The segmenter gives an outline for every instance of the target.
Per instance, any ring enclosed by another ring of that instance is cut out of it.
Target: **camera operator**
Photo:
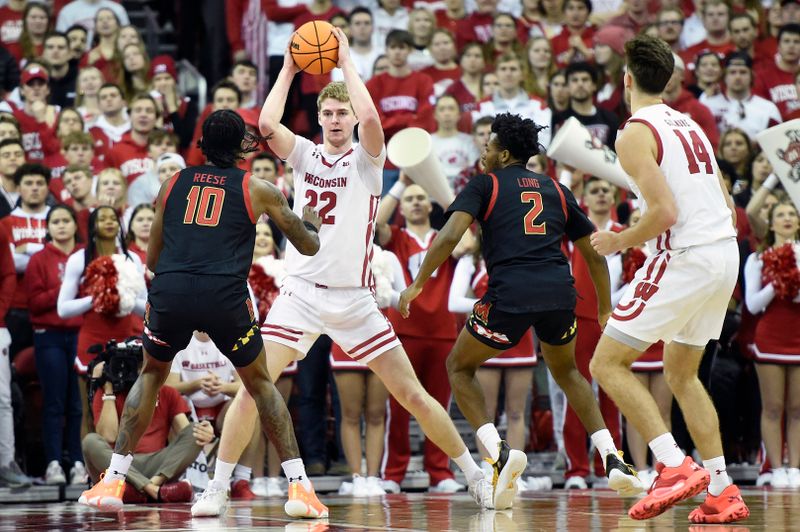
[[[123,499],[127,503],[166,502],[190,502],[193,495],[191,484],[186,480],[176,481],[193,462],[203,446],[214,440],[214,431],[210,422],[191,423],[186,414],[191,411],[186,402],[174,388],[163,386],[159,392],[156,408],[151,422],[136,448]],[[141,368],[141,345],[123,344],[108,347],[92,370],[92,387],[96,388],[92,402],[96,433],[89,434],[81,441],[86,464],[94,482],[98,482],[98,476],[110,459],[119,431],[119,422],[127,395]],[[114,361],[114,357],[125,357],[129,359],[138,356],[138,369],[133,371],[134,365],[121,360]],[[171,432],[175,437],[169,440]],[[106,363],[111,368],[107,372]]]

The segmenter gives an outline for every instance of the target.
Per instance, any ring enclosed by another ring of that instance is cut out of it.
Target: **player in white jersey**
[[[475,500],[483,507],[509,507],[514,497],[507,484],[489,481],[474,461],[445,410],[421,386],[391,325],[379,310],[374,296],[371,263],[376,214],[382,186],[382,171],[386,155],[382,125],[372,100],[351,59],[346,37],[340,30],[334,29],[339,45],[339,63],[346,81],[331,83],[322,90],[318,99],[318,118],[323,131],[324,144],[316,145],[293,133],[280,123],[292,78],[298,71],[287,48],[283,68],[266,100],[260,116],[260,128],[274,153],[292,165],[295,175],[295,209],[314,204],[323,221],[319,233],[321,245],[315,261],[308,261],[288,245],[286,255],[288,276],[262,327],[269,371],[277,379],[282,369],[296,359],[302,359],[319,334],[328,334],[351,358],[368,366],[383,382],[390,393],[418,420],[426,436],[450,456],[464,472]],[[253,399],[242,390],[233,401],[223,433],[218,456],[225,463],[235,463],[240,456],[257,415]],[[527,464],[524,453],[511,451],[502,458],[501,477],[520,475]],[[212,515],[225,501],[225,492],[209,493],[210,487],[203,496],[202,515]],[[355,124],[359,126],[359,144],[352,143]]]
[[[639,36],[626,43],[627,69],[623,83],[633,113],[616,142],[617,154],[642,205],[642,217],[636,225],[621,232],[599,231],[590,237],[597,252],[606,256],[647,241],[652,253],[638,272],[608,321],[590,366],[590,372],[648,443],[657,460],[658,475],[648,494],[631,508],[628,515],[637,520],[657,516],[677,502],[709,489],[705,502],[689,515],[694,523],[725,523],[745,518],[750,514],[736,486],[731,483],[726,473],[717,415],[711,400],[696,374],[707,342],[719,338],[726,310],[737,280],[739,260],[736,242],[734,206],[717,169],[712,145],[700,127],[688,117],[663,104],[660,95],[673,70],[673,57],[669,46],[658,38]],[[691,436],[703,459],[704,469],[682,453],[662,419],[654,399],[633,374],[629,367],[651,344],[664,340],[664,375],[682,410]]]

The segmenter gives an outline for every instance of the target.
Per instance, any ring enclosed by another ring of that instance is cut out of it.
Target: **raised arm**
[[[295,135],[285,126],[280,122],[284,113],[287,97],[294,77],[300,70],[295,63],[290,53],[290,43],[287,43],[283,64],[273,87],[266,98],[259,117],[259,125],[260,133],[267,139],[270,149],[280,158],[284,160],[290,155],[295,145]]]
[[[359,141],[368,154],[377,158],[383,150],[385,138],[379,115],[371,96],[359,75],[356,67],[350,56],[348,40],[340,28],[334,28],[334,34],[339,41],[339,61],[337,66],[342,69],[344,79],[355,114],[359,121],[359,130],[358,135]]]
[[[317,253],[320,244],[318,232],[322,220],[315,211],[309,207],[305,207],[302,220],[291,210],[285,197],[279,189],[270,183],[252,178],[249,182],[253,208],[258,218],[264,212],[277,224],[279,229],[302,255],[313,255]]]

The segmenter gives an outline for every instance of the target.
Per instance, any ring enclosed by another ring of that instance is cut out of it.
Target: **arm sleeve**
[[[745,302],[748,309],[751,313],[755,315],[764,311],[771,302],[775,296],[775,290],[771,283],[765,286],[762,286],[761,274],[762,264],[756,253],[752,253],[747,259],[744,270],[745,292]]]
[[[28,297],[28,307],[32,314],[40,315],[56,307],[60,286],[47,287],[47,278],[45,265],[43,264],[45,257],[40,254],[37,254],[32,257],[24,280]]]
[[[70,256],[66,265],[63,282],[58,296],[57,309],[59,317],[64,319],[82,315],[92,309],[92,297],[88,296],[77,298],[79,287],[80,278],[83,270],[83,264],[84,260],[83,251],[80,251]]]
[[[580,207],[569,189],[561,184],[556,185],[560,187],[566,201],[567,211],[566,234],[569,239],[574,242],[590,234],[595,230],[594,226]]]
[[[492,192],[493,185],[491,177],[485,174],[481,174],[473,177],[459,194],[448,208],[446,212],[447,214],[458,211],[465,212],[471,215],[477,220],[481,220],[485,214]]]
[[[472,309],[477,299],[466,296],[470,287],[470,281],[475,271],[474,259],[470,254],[461,258],[458,262],[455,269],[448,300],[448,311],[454,313],[469,313]]]

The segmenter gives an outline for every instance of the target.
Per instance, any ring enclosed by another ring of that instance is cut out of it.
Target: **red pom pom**
[[[646,256],[640,248],[635,247],[627,250],[623,255],[623,265],[622,278],[623,282],[627,284],[631,282],[633,279],[637,270],[645,263]]]
[[[119,310],[120,297],[116,287],[118,274],[111,256],[102,256],[92,261],[86,268],[80,290],[80,294],[84,296],[91,296],[93,310],[99,314],[114,316]]]
[[[274,277],[267,275],[262,266],[258,264],[252,264],[250,270],[248,277],[248,281],[252,289],[257,301],[257,305],[260,321],[263,323],[273,303],[279,294],[280,289],[275,283]]]
[[[762,281],[764,285],[772,283],[775,289],[776,296],[781,299],[789,301],[793,300],[800,290],[800,269],[798,269],[797,259],[791,241],[781,246],[767,249],[762,253]]]

